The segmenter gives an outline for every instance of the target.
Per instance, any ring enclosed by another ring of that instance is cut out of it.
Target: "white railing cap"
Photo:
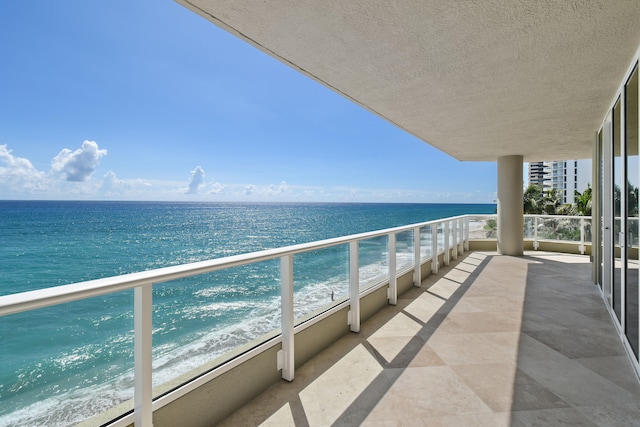
[[[468,214],[452,217],[385,229],[294,245],[209,260],[104,278],[7,295],[0,297],[0,316],[8,315],[40,308],[112,293],[142,286],[160,283],[224,269],[310,251],[386,235],[392,233],[397,233],[435,224],[451,221],[469,216]]]

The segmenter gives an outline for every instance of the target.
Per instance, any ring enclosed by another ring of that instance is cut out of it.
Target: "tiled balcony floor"
[[[308,426],[351,425],[396,426],[640,426],[640,387],[596,287],[590,284],[590,266],[588,258],[583,256],[532,252],[521,258],[475,252],[465,255],[401,297],[396,307],[390,306],[363,324],[360,334],[349,334],[297,370],[295,381],[278,383],[223,422],[225,426],[284,425]]]

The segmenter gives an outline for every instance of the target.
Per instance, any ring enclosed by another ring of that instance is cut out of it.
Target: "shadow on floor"
[[[292,383],[282,382],[273,386],[226,420],[220,425],[287,425],[306,426],[329,425],[470,425],[505,426],[528,425],[640,425],[640,388],[596,287],[590,284],[590,265],[586,257],[560,254],[536,253],[519,258],[469,252],[425,280],[420,288],[413,288],[400,297],[397,305],[387,307],[363,324],[360,333],[347,335],[299,368]]]

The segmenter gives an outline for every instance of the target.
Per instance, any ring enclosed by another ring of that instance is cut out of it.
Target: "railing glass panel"
[[[497,236],[497,220],[495,215],[473,215],[469,216],[469,239],[495,239]]]
[[[538,240],[549,240],[572,241],[579,242],[581,234],[580,225],[580,219],[573,217],[551,216],[540,216],[538,219]]]
[[[592,222],[591,217],[585,217],[584,219],[583,217],[584,231],[584,240],[585,242],[592,243]]]
[[[366,239],[359,241],[359,282],[361,291],[369,288],[383,281],[388,279],[388,247],[387,236],[380,236],[372,238]],[[398,238],[397,243],[398,253],[400,250],[401,244]]]
[[[431,257],[432,245],[431,238],[432,240],[431,228],[432,226],[425,226],[420,228],[420,255],[422,260],[426,258]]]
[[[631,244],[632,247],[639,247],[639,240],[638,231],[640,228],[639,224],[640,218],[636,217],[628,217],[627,219],[630,236]]]
[[[349,294],[349,246],[345,244],[312,251],[294,254],[294,313],[296,320],[296,324],[310,314],[348,298]]]
[[[0,317],[0,425],[68,425],[75,424],[123,403],[120,413],[133,409],[133,404],[130,400],[133,396],[133,291],[124,291],[113,294],[86,299],[26,312]],[[26,407],[24,402],[39,402]]]
[[[534,217],[525,217],[524,220],[524,239],[534,239],[536,236],[535,230],[536,224],[536,218]]]
[[[449,221],[448,224],[448,228],[449,232],[448,241],[449,248],[455,246],[454,235],[454,227],[456,226],[455,222],[451,221]]]
[[[396,234],[396,243],[397,247],[396,258],[397,271],[413,266],[414,246],[414,239],[413,241],[414,234],[413,230],[408,230]]]
[[[438,223],[437,225],[438,245],[438,252],[444,251],[444,223]]]
[[[153,289],[153,375],[154,397],[214,366],[217,359],[229,352],[247,345],[256,339],[280,328],[281,320],[280,270],[278,259],[272,259],[155,285]],[[181,381],[178,377],[188,373]]]

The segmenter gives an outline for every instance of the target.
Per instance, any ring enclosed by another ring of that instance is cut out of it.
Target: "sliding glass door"
[[[613,277],[611,293],[612,307],[618,321],[622,323],[622,294],[625,265],[623,261],[625,233],[624,234],[623,199],[625,185],[624,180],[622,141],[622,108],[621,101],[619,98],[613,107],[612,122],[612,146],[613,150],[612,173],[612,200],[613,204],[612,208],[613,220],[612,219],[613,231],[611,253],[613,261]]]
[[[638,361],[640,320],[638,311],[640,298],[638,288],[640,270],[639,247],[640,225],[638,186],[640,186],[639,107],[639,79],[637,67],[631,73],[614,105],[597,136],[596,147],[603,160],[602,167],[598,166],[598,189],[604,189],[598,202],[602,201],[602,208],[598,214],[603,216],[601,239],[603,259],[601,281],[605,298],[617,321],[620,333],[625,337],[629,349]]]
[[[626,276],[624,282],[624,294],[622,298],[624,302],[624,331],[634,354],[638,358],[638,334],[639,330],[638,305],[638,277],[639,271],[638,246],[639,226],[638,203],[639,170],[638,151],[638,71],[636,67],[625,86],[625,117],[624,124],[626,171],[625,189],[626,221]]]

